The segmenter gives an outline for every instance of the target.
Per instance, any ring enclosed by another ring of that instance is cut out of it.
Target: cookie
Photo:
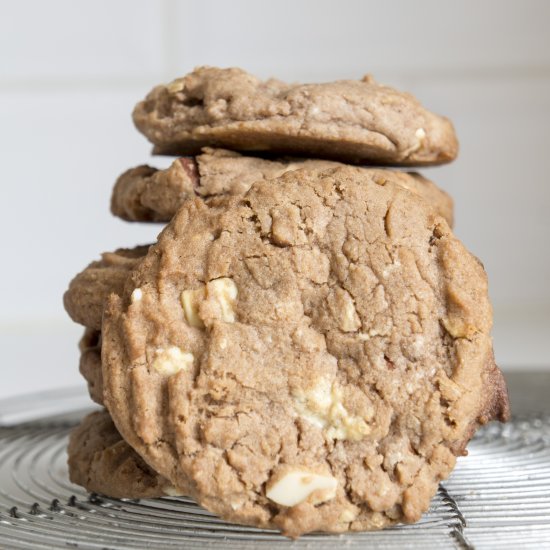
[[[100,330],[104,304],[107,297],[111,292],[120,293],[124,286],[128,273],[145,254],[150,245],[144,245],[129,249],[122,248],[112,252],[102,253],[101,260],[92,262],[80,273],[74,277],[63,297],[63,301],[65,309],[73,321],[95,330]]]
[[[151,469],[135,451],[123,440],[106,411],[97,411],[86,416],[71,434],[68,447],[68,461],[70,481],[80,485],[90,492],[96,492],[114,498],[130,498],[134,499],[176,496],[174,487],[164,478]]]
[[[214,196],[243,195],[254,182],[276,178],[286,172],[302,168],[312,169],[336,167],[341,164],[332,161],[320,160],[289,159],[271,160],[241,155],[235,152],[219,149],[205,148],[201,154],[194,157],[178,158],[167,170],[158,170],[149,166],[138,166],[127,171],[118,178],[113,190],[111,202],[111,210],[113,214],[127,221],[143,221],[168,222],[185,200],[198,196],[207,199]],[[453,221],[453,202],[450,196],[430,181],[417,174],[407,174],[403,173],[400,180],[402,184],[432,204],[436,211],[452,225]]]
[[[103,405],[103,387],[101,357],[101,332],[96,330],[87,328],[84,333],[79,343],[80,356],[79,371],[87,383],[90,396],[96,403]]]
[[[209,149],[194,159],[177,159],[168,170],[161,170],[143,166],[129,170],[119,178],[113,191],[112,202],[112,212],[125,220],[144,221],[169,221],[184,201],[197,196],[207,199],[244,194],[256,180],[263,181],[277,177],[291,170],[338,167],[343,165],[329,161],[271,161],[242,156],[229,151]],[[75,322],[96,330],[100,330],[104,301],[111,292],[120,294],[128,273],[145,254],[149,244],[129,249],[120,249],[102,254],[101,260],[93,262],[81,272],[75,276],[64,296],[64,307]],[[453,202],[450,196],[430,181],[417,174],[393,172],[393,180],[413,192],[426,201],[452,225],[453,219]],[[384,177],[384,172],[378,169],[360,168],[379,177]]]
[[[346,80],[320,84],[288,84],[273,79],[262,81],[238,68],[221,69],[201,66],[191,73],[168,84],[155,87],[134,109],[133,119],[136,126],[155,146],[155,153],[187,155],[197,154],[203,146],[217,146],[235,150],[326,158],[358,164],[429,165],[450,162],[457,156],[458,144],[451,121],[427,110],[411,95],[377,83],[369,75],[358,81]]]
[[[125,220],[158,221],[169,221],[184,201],[197,196],[206,199],[219,196],[243,195],[255,181],[262,181],[275,178],[287,172],[303,168],[311,169],[332,168],[343,165],[332,161],[318,160],[286,160],[276,161],[244,156],[227,150],[206,148],[198,157],[176,159],[168,170],[157,170],[146,165],[129,170],[119,178],[113,191],[112,212]],[[101,333],[96,330],[100,324],[106,295],[112,292],[120,294],[124,283],[124,277],[145,254],[148,246],[129,250],[123,249],[103,254],[103,260],[91,264],[71,282],[66,299],[73,319],[89,322],[96,329],[86,331],[81,343],[80,372],[87,381],[90,395],[98,404],[103,404],[99,337]],[[417,174],[393,172],[394,181],[413,192],[431,204],[435,210],[451,224],[453,220],[453,202],[450,196],[430,181]],[[378,177],[383,173],[379,170],[374,170]]]
[[[93,262],[74,278],[64,296],[65,309],[69,312],[71,318],[87,327],[79,343],[80,356],[79,371],[87,383],[90,396],[96,403],[103,405],[103,389],[101,367],[101,320],[106,299],[111,292],[118,293],[122,292],[128,273],[145,254],[149,245],[137,247],[133,249],[119,249],[113,252],[102,253],[102,260]]]
[[[292,537],[311,531],[337,532],[378,529],[400,522],[416,522],[428,506],[440,480],[447,478],[476,428],[494,418],[505,420],[509,413],[504,379],[494,363],[490,333],[492,317],[484,268],[453,235],[447,223],[411,192],[402,187],[395,172],[342,167],[325,171],[299,170],[252,186],[245,196],[212,206],[200,200],[186,201],[130,276],[122,296],[111,295],[103,318],[102,357],[105,402],[122,436],[152,468],[177,486],[189,484],[193,499],[228,521],[278,529]]]

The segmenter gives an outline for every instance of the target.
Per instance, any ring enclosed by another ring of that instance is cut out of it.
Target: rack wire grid
[[[492,424],[480,430],[470,444],[468,457],[460,458],[452,476],[441,484],[429,510],[418,524],[397,526],[384,531],[337,535],[311,534],[292,542],[276,532],[229,524],[219,519],[186,498],[168,498],[140,500],[117,500],[86,492],[69,481],[66,463],[67,435],[83,415],[83,411],[63,416],[47,416],[38,421],[26,422],[0,428],[0,549],[32,549],[77,548],[81,549],[270,548],[278,547],[328,549],[333,547],[398,549],[411,548],[463,549],[508,548],[550,548],[550,413],[517,417],[506,425]]]

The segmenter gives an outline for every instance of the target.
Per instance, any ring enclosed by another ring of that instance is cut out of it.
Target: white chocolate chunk
[[[236,501],[231,501],[230,504],[231,507],[234,511],[238,510],[242,508],[244,504],[244,502],[235,500]]]
[[[266,493],[267,498],[276,503],[284,506],[291,507],[296,505],[306,500],[315,492],[311,503],[316,504],[335,498],[338,483],[337,479],[329,475],[323,475],[311,472],[305,469],[296,469],[298,470],[288,472],[274,481],[269,481]]]
[[[210,281],[206,286],[206,293],[207,299],[216,301],[219,306],[221,311],[221,320],[227,322],[235,322],[235,315],[234,306],[238,293],[237,287],[231,278],[224,277]]]
[[[180,348],[176,346],[171,346],[167,348],[158,348],[155,352],[155,356],[152,365],[153,368],[161,374],[170,376],[181,370],[186,370],[193,364],[194,358],[193,354],[185,352]]]
[[[416,138],[422,143],[426,137],[426,133],[424,129],[422,128],[418,128],[415,133]]]
[[[131,295],[131,302],[134,303],[141,301],[142,297],[143,297],[143,293],[141,289],[142,288],[135,288]]]
[[[199,316],[199,309],[200,303],[205,297],[205,291],[204,287],[199,289],[191,290],[184,290],[181,294],[180,298],[184,313],[185,318],[188,324],[193,327],[202,328],[205,326],[202,320]]]
[[[204,328],[206,323],[203,321],[213,317],[226,322],[235,322],[235,316],[234,306],[238,293],[237,287],[231,278],[224,277],[210,281],[207,285],[197,289],[182,291],[180,297],[185,319],[190,326],[200,328]],[[207,308],[210,313],[206,313],[204,309],[201,317],[201,304],[208,301]]]
[[[165,495],[172,497],[177,497],[186,496],[174,486],[170,484],[169,484],[165,486],[164,486],[162,490]]]
[[[382,276],[385,278],[389,276],[390,274],[402,266],[399,260],[400,259],[395,259],[392,263],[387,265],[382,272]]]
[[[370,432],[370,427],[364,419],[350,414],[343,404],[343,393],[340,387],[326,378],[322,378],[315,386],[306,391],[300,390],[293,392],[296,410],[300,416],[317,427],[324,430],[329,438],[344,440],[360,440]]]
[[[423,336],[421,335],[416,335],[413,342],[413,349],[417,355],[419,355],[423,352],[425,344],[425,340]]]
[[[184,86],[183,81],[180,79],[173,81],[166,85],[167,90],[171,93],[174,94],[184,90]]]
[[[343,510],[338,519],[341,522],[348,523],[354,521],[357,517],[360,511],[356,508],[349,508],[344,510]]]
[[[355,308],[355,303],[352,297],[348,291],[339,287],[332,291],[328,298],[328,303],[330,310],[340,329],[345,332],[353,332],[358,330],[361,326],[361,322]]]
[[[339,324],[342,331],[347,332],[352,332],[357,330],[361,327],[361,322],[357,314],[353,300],[349,294],[346,291],[343,295],[343,313],[340,319],[340,323]]]

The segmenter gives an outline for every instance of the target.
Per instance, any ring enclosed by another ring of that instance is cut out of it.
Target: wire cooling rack
[[[550,414],[534,415],[515,419],[507,425],[492,424],[480,431],[469,446],[469,457],[460,459],[452,477],[441,485],[428,511],[419,523],[377,532],[333,536],[320,534],[307,535],[296,541],[289,541],[275,532],[224,523],[186,498],[167,498],[136,501],[112,499],[88,493],[68,480],[65,451],[68,434],[83,413],[0,428],[0,549],[32,549],[77,548],[81,549],[206,548],[272,548],[277,547],[331,549],[336,547],[397,549],[410,548],[480,548],[550,548]]]

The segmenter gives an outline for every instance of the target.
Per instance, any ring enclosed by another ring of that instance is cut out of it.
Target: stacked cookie
[[[124,220],[168,222],[154,245],[107,253],[74,278],[63,300],[71,318],[87,327],[81,342],[81,368],[93,399],[107,409],[87,417],[73,433],[69,446],[70,478],[88,489],[114,497],[188,496],[228,521],[282,530],[289,537],[316,530],[335,532],[383,528],[396,522],[415,522],[427,508],[440,480],[447,477],[478,426],[494,419],[505,420],[509,413],[504,379],[494,363],[490,335],[492,316],[483,266],[452,234],[452,201],[448,195],[419,174],[365,165],[416,166],[452,161],[458,148],[451,122],[424,109],[412,96],[378,84],[371,79],[291,86],[275,80],[263,82],[238,69],[201,68],[169,85],[156,87],[134,110],[134,124],[154,145],[156,153],[178,156],[166,171],[143,165],[123,173],[114,186],[111,211]]]

